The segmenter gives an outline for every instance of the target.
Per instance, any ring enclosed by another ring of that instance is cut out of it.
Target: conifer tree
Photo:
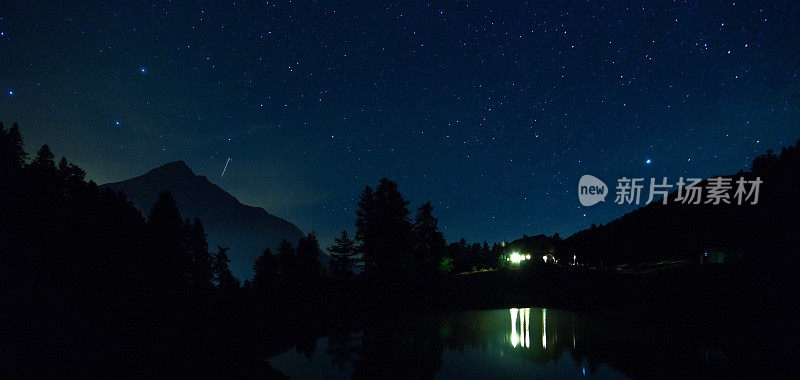
[[[358,205],[356,225],[357,229],[356,236],[362,248],[365,274],[380,277],[394,277],[406,275],[411,271],[413,259],[413,243],[412,228],[407,207],[408,203],[399,191],[396,183],[383,177],[374,192],[368,187],[362,192]]]
[[[334,238],[334,244],[327,248],[331,254],[330,269],[331,276],[337,279],[348,280],[354,278],[353,268],[357,261],[357,249],[355,241],[348,235],[347,231],[342,231],[340,237]]]
[[[297,254],[297,270],[300,280],[307,283],[317,281],[322,277],[322,267],[318,259],[320,251],[320,249],[317,236],[315,232],[311,232],[305,237],[299,240],[296,252]]]
[[[152,206],[148,220],[148,225],[151,238],[152,254],[150,258],[152,267],[149,272],[154,275],[155,285],[172,288],[185,286],[188,282],[191,265],[191,258],[185,242],[185,228],[175,200],[168,191],[162,191],[157,202]]]
[[[233,275],[228,265],[230,260],[226,252],[230,249],[227,247],[217,246],[217,252],[214,256],[214,278],[217,284],[217,287],[224,290],[238,289],[240,285],[239,280],[235,277]]]
[[[277,256],[279,264],[281,277],[285,279],[292,278],[296,275],[297,269],[297,257],[295,249],[291,242],[285,239],[283,239],[280,244],[278,249]]]
[[[429,273],[436,270],[443,256],[446,246],[446,242],[442,234],[438,229],[438,220],[432,214],[433,208],[429,201],[418,208],[413,227],[414,241],[415,245],[414,250],[414,269],[419,273]]]
[[[254,266],[254,275],[252,285],[255,289],[266,290],[271,288],[279,273],[279,266],[277,257],[272,254],[271,250],[267,247],[263,252],[255,261]]]
[[[185,224],[185,228],[187,239],[187,247],[191,260],[191,266],[189,276],[190,283],[194,286],[204,288],[212,286],[213,278],[213,261],[209,249],[207,241],[207,235],[201,220],[196,217],[193,222],[187,220]]]

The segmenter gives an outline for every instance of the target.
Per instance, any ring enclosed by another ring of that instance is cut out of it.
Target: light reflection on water
[[[467,311],[433,314],[393,316],[381,321],[373,321],[351,332],[333,334],[314,341],[311,347],[291,349],[269,359],[270,364],[281,372],[298,377],[363,377],[370,378],[380,376],[405,377],[434,377],[445,378],[470,377],[487,378],[532,375],[554,377],[596,376],[617,378],[626,376],[605,363],[594,363],[592,369],[587,371],[588,359],[574,350],[581,345],[581,335],[572,312],[527,307],[497,310]],[[531,336],[541,336],[541,345],[532,342]]]
[[[530,339],[530,322],[531,308],[509,309],[510,317],[510,332],[506,335],[513,349],[519,347],[523,348],[531,348]],[[541,349],[546,351],[548,342],[547,331],[547,309],[533,309],[541,311]],[[573,322],[571,332],[573,348],[576,343],[576,339]],[[558,339],[556,334],[552,339]],[[551,321],[551,325],[555,322],[556,321]]]
[[[511,325],[509,337],[512,347],[516,348],[518,345],[526,348],[530,348],[530,331],[529,327],[530,315],[530,308],[524,308],[520,309],[514,308],[509,309],[511,317]],[[546,338],[544,332],[542,336],[543,347],[546,347]],[[543,316],[543,326],[545,326],[543,331],[546,331],[546,323]],[[545,314],[547,309],[542,309]]]
[[[297,377],[358,377],[362,378],[393,377],[485,378],[542,376],[563,378],[588,377],[614,378],[663,376],[669,374],[662,371],[677,369],[693,371],[710,363],[702,353],[707,345],[701,340],[678,336],[682,333],[662,321],[647,326],[637,322],[637,317],[606,313],[577,313],[555,309],[527,308],[392,315],[357,323],[351,331],[338,331],[291,349],[269,359],[269,363],[279,371]]]

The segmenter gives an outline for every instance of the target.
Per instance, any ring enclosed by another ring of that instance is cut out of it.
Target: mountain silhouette
[[[233,196],[203,176],[197,175],[181,160],[162,165],[140,176],[119,182],[109,183],[101,186],[123,192],[146,216],[162,190],[169,190],[176,200],[181,214],[185,218],[201,218],[208,235],[209,248],[213,251],[217,245],[230,248],[229,255],[231,259],[230,267],[234,275],[241,279],[251,278],[253,273],[252,267],[255,259],[268,247],[275,253],[282,239],[286,239],[296,245],[299,238],[304,236],[303,232],[291,222],[267,213],[264,209],[243,204]]]

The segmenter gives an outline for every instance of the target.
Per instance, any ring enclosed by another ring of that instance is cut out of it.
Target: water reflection
[[[520,341],[520,334],[522,337],[523,345],[526,346],[524,342],[528,332],[527,325],[528,321],[527,320],[523,322],[522,320],[526,314],[524,312],[525,309],[519,309],[514,308],[510,309],[511,319],[511,331],[510,338],[512,346],[516,348]],[[518,317],[518,312],[520,316],[520,322],[522,325],[519,329],[520,333],[518,335],[517,329],[518,325],[517,321]]]
[[[546,320],[546,309],[542,309],[542,348],[545,349],[547,348],[547,340],[546,333],[547,335]]]
[[[531,308],[509,309],[510,317],[510,331],[507,336],[512,348],[531,348],[530,341],[530,322]],[[546,351],[548,343],[548,336],[547,327],[548,321],[546,308],[534,309],[537,314],[540,310],[541,316],[541,349]],[[575,347],[576,343],[575,325],[573,316],[571,326],[572,346]],[[555,335],[550,339],[558,340],[557,331],[553,331]],[[556,321],[550,321],[552,325]]]
[[[524,308],[520,309],[514,308],[509,309],[511,317],[511,325],[509,338],[511,344],[515,349],[518,345],[525,348],[530,348],[530,308]],[[546,347],[546,338],[543,333],[543,346]],[[546,308],[542,310],[546,313]],[[546,332],[546,327],[544,327],[544,328]]]
[[[270,359],[270,364],[284,373],[299,375],[314,367],[328,375],[331,370],[340,370],[339,376],[364,378],[405,377],[495,377],[499,370],[503,377],[541,375],[548,377],[600,376],[605,377],[660,377],[672,374],[695,373],[700,369],[726,367],[725,354],[707,355],[709,343],[689,331],[662,321],[643,321],[637,316],[618,313],[579,313],[543,308],[513,308],[500,310],[385,315],[380,319],[368,319],[355,323],[351,331],[337,331],[317,341],[315,346],[307,344],[298,347],[315,347],[314,352],[291,350]],[[541,344],[531,344],[531,335],[541,338]]]

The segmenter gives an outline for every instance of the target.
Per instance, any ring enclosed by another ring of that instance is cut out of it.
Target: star
[[[359,21],[358,29],[334,24],[320,28],[308,18],[266,14],[257,19],[245,17],[235,29],[212,14],[262,14],[262,4],[236,1],[170,9],[169,19],[154,20],[145,12],[116,12],[113,18],[99,18],[87,43],[75,45],[73,49],[30,49],[32,40],[66,44],[74,33],[85,32],[79,23],[61,23],[67,34],[52,34],[45,28],[26,28],[23,21],[36,20],[21,4],[12,5],[0,21],[0,50],[11,61],[27,64],[2,76],[6,99],[0,98],[0,108],[13,118],[30,119],[43,110],[62,117],[66,136],[83,133],[80,125],[106,126],[87,139],[46,140],[68,153],[98,150],[98,161],[122,159],[102,147],[124,145],[125,158],[150,166],[160,163],[152,155],[173,140],[162,136],[186,136],[183,144],[170,145],[170,159],[187,159],[203,166],[196,170],[210,172],[217,157],[236,155],[241,165],[266,170],[320,167],[303,180],[286,184],[288,193],[328,187],[332,197],[351,197],[343,206],[327,207],[328,218],[311,217],[312,211],[288,203],[282,207],[304,218],[307,228],[335,232],[319,234],[324,241],[350,225],[360,188],[375,186],[375,176],[396,180],[404,194],[422,194],[441,207],[440,225],[450,241],[510,238],[522,233],[559,232],[566,236],[588,227],[588,215],[560,211],[576,202],[574,190],[558,192],[550,186],[595,167],[591,162],[614,162],[597,173],[617,177],[626,173],[678,177],[693,169],[712,176],[747,168],[752,157],[800,137],[791,121],[800,117],[800,111],[782,89],[795,87],[800,74],[793,55],[779,47],[800,41],[800,28],[778,14],[797,14],[798,2],[779,2],[762,11],[729,3],[703,7],[708,16],[698,23],[671,7],[647,7],[648,23],[625,14],[636,9],[576,7],[562,18],[545,6],[527,5],[528,18],[478,2],[455,11],[430,7],[426,12],[401,2],[380,13],[370,7],[355,7],[343,13],[332,5],[319,4],[320,13]],[[599,208],[593,210],[592,222],[606,222],[622,216],[622,208]],[[236,192],[259,192],[268,179],[255,178],[249,190],[230,188]],[[81,67],[72,63],[74,56],[102,57]],[[527,227],[524,221],[533,213],[552,217]],[[497,223],[477,224],[498,209],[505,211],[496,216]],[[669,146],[646,143],[655,137],[670,137]],[[121,118],[133,115],[138,119],[122,128]],[[490,188],[470,185],[493,178]],[[70,64],[37,65],[49,59]],[[651,154],[665,160],[656,169]],[[23,131],[46,126],[21,124]],[[580,31],[583,22],[600,26]],[[491,196],[492,203],[471,201]],[[192,38],[209,31],[202,42]],[[250,193],[248,199],[268,198]],[[531,208],[517,207],[520,199]],[[18,99],[15,87],[24,88]],[[460,222],[475,217],[475,224]],[[468,164],[469,170],[452,170]]]

